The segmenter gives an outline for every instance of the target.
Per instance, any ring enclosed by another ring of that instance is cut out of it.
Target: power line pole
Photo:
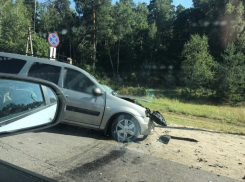
[[[94,4],[94,0],[92,2],[92,7],[93,21],[93,72],[95,70],[95,66],[96,56],[96,34],[95,29],[96,31],[95,22],[95,11]]]
[[[29,44],[30,44],[31,52],[32,57],[33,55],[33,48],[32,43],[31,30],[31,26],[29,26],[28,31],[27,44],[26,51],[26,55],[28,55],[29,48]]]
[[[35,0],[35,4],[34,17],[34,34],[35,32],[35,26],[36,14],[36,0]]]

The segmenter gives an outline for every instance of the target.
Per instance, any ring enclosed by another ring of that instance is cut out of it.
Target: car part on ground
[[[54,126],[60,122],[64,115],[65,108],[66,104],[66,100],[64,96],[58,87],[52,83],[42,80],[31,78],[18,76],[7,74],[0,74],[0,137],[27,132],[50,127]]]
[[[167,135],[163,135],[159,137],[159,141],[165,144],[168,144],[171,139],[171,136]]]
[[[119,142],[131,142],[135,140],[139,136],[140,132],[140,130],[138,122],[136,118],[128,114],[121,114],[117,116],[114,121],[111,128],[111,132],[114,139]]]

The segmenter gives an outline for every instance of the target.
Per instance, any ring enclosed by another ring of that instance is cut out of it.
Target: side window
[[[8,117],[12,115],[17,116],[35,109],[46,105],[44,99],[43,94],[42,92],[39,84],[18,81],[8,80],[0,80],[0,123],[1,125],[1,120],[3,121],[7,119]]]
[[[50,88],[46,87],[47,89],[48,94],[50,99],[50,103],[52,104],[57,103],[57,98],[55,94],[54,93]]]
[[[93,89],[96,88],[96,85],[88,78],[83,74],[81,72],[66,68],[65,67],[64,82],[64,88],[72,90],[89,94],[91,94],[93,93]]]
[[[15,59],[16,58],[2,57],[0,55],[0,73],[7,73],[14,74],[18,74],[24,66],[26,62],[25,60]]]
[[[53,82],[53,83],[58,84],[61,69],[60,67],[47,64],[38,63],[34,63],[31,67],[29,71],[28,76],[42,79]]]

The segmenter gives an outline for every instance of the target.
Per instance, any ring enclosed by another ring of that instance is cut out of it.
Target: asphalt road
[[[58,181],[76,182],[85,181],[110,181],[129,182],[133,181],[142,182],[157,182],[161,181],[166,182],[170,181],[177,182],[191,182],[195,181],[200,182],[232,182],[237,180],[215,175],[216,174],[193,168],[187,166],[133,151],[127,149],[127,144],[113,142],[111,138],[104,136],[102,132],[61,124],[58,126],[38,132],[12,136],[0,139],[0,159],[26,169]]]

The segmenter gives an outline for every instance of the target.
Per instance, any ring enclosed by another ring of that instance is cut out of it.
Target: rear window
[[[26,62],[25,60],[16,59],[14,58],[4,57],[0,56],[0,73],[1,73],[18,74],[24,66]]]
[[[38,63],[34,63],[31,67],[28,73],[28,76],[43,79],[52,82],[56,84],[58,84],[58,82],[60,74],[61,69],[60,67],[47,64]]]

